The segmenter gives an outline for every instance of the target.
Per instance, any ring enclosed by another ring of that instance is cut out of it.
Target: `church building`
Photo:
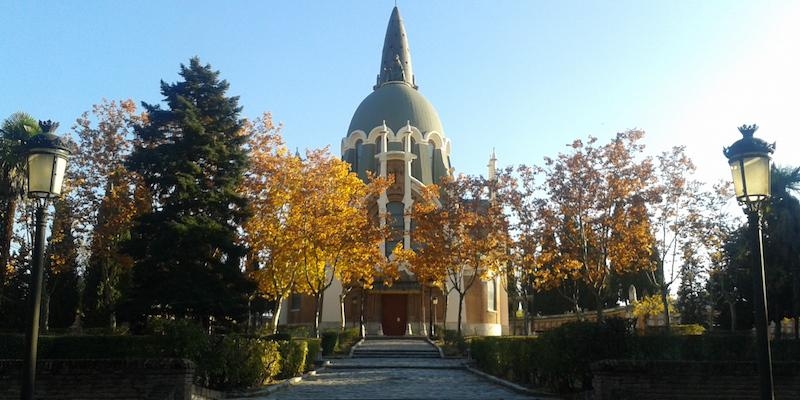
[[[408,214],[416,201],[421,201],[421,189],[427,185],[439,183],[442,177],[451,176],[453,172],[450,159],[451,145],[435,108],[418,90],[405,28],[397,6],[391,13],[385,37],[379,72],[373,90],[356,109],[341,145],[341,156],[365,182],[370,173],[392,178],[395,183],[377,199],[374,209],[378,219],[394,233],[381,247],[388,257],[396,246],[411,247],[413,234],[413,222]],[[377,281],[371,290],[360,291],[356,288],[348,294],[342,312],[338,299],[343,287],[336,282],[326,291],[320,325],[322,329],[340,327],[343,315],[347,326],[358,327],[362,318],[367,335],[401,336],[406,335],[427,335],[432,326],[456,329],[459,297],[453,290],[448,296],[439,289],[420,284],[408,270],[401,270],[400,279],[389,286]],[[464,301],[462,329],[465,335],[500,335],[508,332],[508,303],[507,294],[498,276],[486,282],[477,282],[470,288]],[[294,295],[285,307],[280,323],[292,325],[307,324],[314,318],[313,299]],[[495,166],[493,156],[489,164],[489,176],[493,175]]]

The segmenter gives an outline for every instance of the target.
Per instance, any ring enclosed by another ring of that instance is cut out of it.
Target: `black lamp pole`
[[[34,399],[42,288],[43,284],[43,272],[47,201],[60,195],[66,166],[67,159],[71,152],[71,144],[53,134],[59,124],[49,121],[39,121],[42,132],[29,139],[26,145],[27,151],[28,196],[34,199],[36,205],[35,214],[35,233],[33,258],[32,263],[29,322],[25,340],[27,352],[23,362],[21,400],[30,400]]]
[[[35,213],[35,235],[32,271],[31,275],[32,285],[29,304],[30,308],[29,315],[30,319],[26,336],[26,346],[27,352],[23,370],[23,375],[22,400],[33,399],[35,381],[39,328],[41,299],[43,280],[44,245],[46,230],[46,203],[43,201],[38,201]]]
[[[753,257],[754,261],[752,270],[753,274],[754,322],[756,330],[756,338],[758,353],[758,367],[760,379],[760,391],[762,399],[774,400],[774,386],[772,368],[771,352],[768,334],[768,321],[764,263],[762,224],[762,213],[759,209],[747,211],[749,226],[752,232],[754,247]]]
[[[768,334],[768,322],[762,230],[762,212],[763,206],[770,196],[770,154],[775,150],[775,145],[753,137],[758,127],[754,125],[744,125],[738,128],[743,137],[729,147],[724,149],[724,154],[729,160],[737,199],[744,207],[753,239],[752,264],[754,311],[754,321],[756,332],[757,363],[760,379],[759,392],[762,400],[774,400],[774,388],[770,346]]]

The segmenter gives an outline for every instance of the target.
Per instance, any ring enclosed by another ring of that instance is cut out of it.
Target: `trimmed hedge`
[[[666,334],[637,336],[628,331],[624,321],[609,319],[606,323],[578,322],[565,324],[536,338],[528,337],[477,337],[470,340],[470,351],[479,368],[488,373],[522,384],[543,387],[560,393],[590,390],[592,375],[590,365],[595,362],[606,359],[698,361],[753,361],[755,357],[753,337],[744,335],[673,335]],[[773,361],[795,361],[800,358],[800,341],[782,340],[772,342]]]
[[[324,331],[321,335],[321,343],[322,355],[327,356],[332,355],[338,343],[339,337],[338,332],[334,331]]]
[[[279,350],[282,357],[282,364],[279,377],[288,378],[300,375],[305,371],[306,364],[306,360],[308,353],[308,343],[304,340],[292,340],[294,341],[278,342]]]
[[[309,338],[304,340],[307,344],[308,351],[307,353],[305,371],[314,370],[317,357],[321,351],[321,343],[320,339],[314,338]]]
[[[314,367],[313,362],[320,348],[319,339],[298,339],[290,341],[276,341],[266,337],[235,335],[206,335],[201,328],[183,323],[175,323],[157,335],[139,336],[122,335],[116,336],[40,336],[38,355],[39,359],[90,359],[97,358],[112,359],[135,358],[184,358],[193,361],[196,366],[195,383],[217,390],[231,390],[259,386],[278,377],[292,377]],[[0,335],[0,359],[22,359],[24,350],[24,335]]]

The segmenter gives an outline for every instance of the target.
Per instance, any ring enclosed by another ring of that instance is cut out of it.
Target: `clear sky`
[[[574,139],[593,135],[605,140],[628,128],[644,129],[651,155],[675,145],[686,145],[704,180],[730,179],[722,148],[741,137],[735,127],[756,122],[761,128],[756,136],[778,144],[774,160],[783,165],[800,165],[797,115],[800,105],[800,1],[671,1],[397,0],[409,37],[416,80],[421,92],[436,106],[453,147],[452,163],[458,173],[484,174],[491,149],[495,147],[500,165],[541,163],[542,157],[555,155]],[[382,43],[394,0],[264,1],[0,1],[0,119],[18,110],[60,122],[65,133],[81,113],[105,98],[160,102],[159,81],[176,82],[179,65],[195,55],[218,70],[231,85],[230,94],[240,96],[244,117],[253,118],[268,110],[285,125],[285,137],[290,147],[313,148],[329,145],[337,156],[352,114],[362,99],[371,92],[379,66]]]

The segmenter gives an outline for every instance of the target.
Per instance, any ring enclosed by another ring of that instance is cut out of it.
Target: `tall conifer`
[[[197,58],[192,58],[188,66],[182,64],[180,70],[181,81],[171,84],[160,82],[166,106],[143,104],[149,115],[149,122],[135,129],[137,143],[128,163],[129,169],[141,176],[152,197],[152,211],[137,218],[126,250],[134,259],[133,286],[129,304],[136,315],[171,315],[179,318],[190,317],[206,322],[213,316],[218,320],[244,317],[245,294],[249,289],[239,265],[246,250],[237,243],[236,230],[245,217],[244,199],[235,192],[246,168],[247,157],[238,97],[225,96],[229,86],[210,65],[203,66]]]

